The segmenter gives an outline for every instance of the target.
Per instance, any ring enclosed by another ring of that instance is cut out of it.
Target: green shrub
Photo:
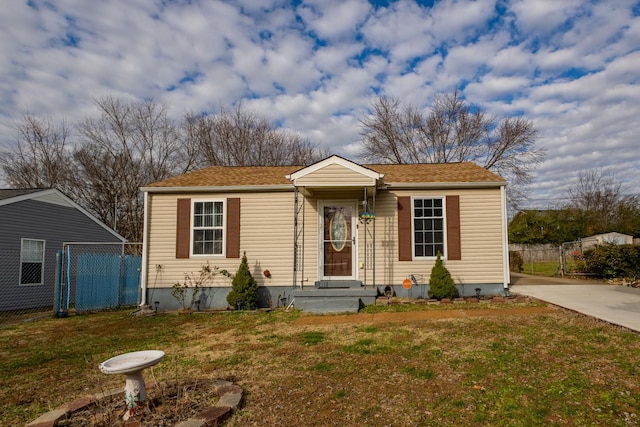
[[[603,245],[584,251],[584,260],[586,267],[586,271],[607,279],[614,278],[622,278],[637,279],[640,275],[640,246],[628,245]]]
[[[436,262],[432,269],[429,282],[430,287],[429,292],[429,297],[439,299],[448,298],[455,298],[458,294],[453,280],[448,270],[444,265],[441,259],[441,255],[438,251]]]
[[[523,272],[523,268],[524,262],[523,258],[520,252],[518,251],[509,251],[509,266],[511,271],[519,273]]]
[[[241,263],[236,274],[233,278],[232,283],[232,288],[230,292],[227,296],[227,301],[232,308],[238,308],[239,305],[246,309],[253,309],[257,308],[258,296],[258,287],[256,279],[252,275],[250,271],[246,255],[244,251]]]

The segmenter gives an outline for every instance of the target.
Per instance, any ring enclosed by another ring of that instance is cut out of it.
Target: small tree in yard
[[[430,288],[429,295],[432,298],[440,299],[447,298],[455,298],[457,295],[457,290],[450,273],[441,260],[441,255],[438,251],[436,262],[432,269],[429,281]]]
[[[237,308],[239,304],[249,309],[257,308],[258,292],[258,287],[256,279],[252,275],[249,269],[246,253],[244,251],[241,263],[236,274],[233,278],[232,283],[232,289],[227,296],[227,301],[231,307]]]

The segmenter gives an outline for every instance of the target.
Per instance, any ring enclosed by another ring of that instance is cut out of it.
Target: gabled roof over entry
[[[316,187],[314,186],[329,187],[350,187],[377,186],[384,176],[384,175],[369,168],[362,166],[338,156],[334,155],[323,160],[295,172],[287,176],[295,186]]]

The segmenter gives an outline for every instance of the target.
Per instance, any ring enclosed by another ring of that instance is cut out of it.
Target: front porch
[[[375,217],[376,197],[378,190],[384,187],[383,175],[336,156],[331,157],[287,176],[294,186],[293,292],[294,306],[306,312],[323,313],[356,312],[365,305],[374,304],[378,292],[376,288],[376,236]],[[307,284],[314,280],[313,288]]]
[[[314,287],[300,288],[293,289],[292,296],[295,307],[305,312],[318,313],[328,313],[357,312],[366,305],[374,304],[378,293],[376,287],[365,287],[359,280],[340,280],[332,281],[323,280],[315,282]]]

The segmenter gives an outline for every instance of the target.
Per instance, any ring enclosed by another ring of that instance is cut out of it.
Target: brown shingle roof
[[[303,167],[301,166],[250,166],[246,167],[238,166],[212,166],[203,169],[177,176],[161,181],[149,184],[149,187],[187,187],[210,186],[243,186],[276,185],[288,184],[292,183],[285,176]]]
[[[420,164],[393,164],[365,165],[365,166],[385,175],[384,182],[388,184],[393,183],[419,183],[423,182],[427,183],[432,182],[442,183],[491,182],[504,182],[503,178],[472,162],[464,162],[460,163]]]
[[[245,167],[213,166],[150,184],[146,187],[161,188],[193,187],[210,186],[216,187],[237,186],[251,186],[286,185],[292,183],[285,177],[305,167],[303,166],[251,166]],[[400,183],[434,183],[466,183],[491,182],[500,183],[505,182],[503,178],[471,162],[464,162],[460,163],[428,164],[392,164],[362,165],[384,175],[385,184]]]

